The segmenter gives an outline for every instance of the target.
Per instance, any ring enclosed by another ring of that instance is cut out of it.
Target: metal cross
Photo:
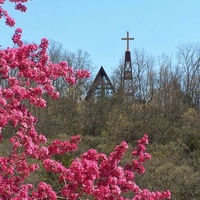
[[[129,50],[129,40],[134,40],[134,38],[129,38],[129,32],[127,30],[127,38],[120,38],[123,40],[127,40],[127,50]]]

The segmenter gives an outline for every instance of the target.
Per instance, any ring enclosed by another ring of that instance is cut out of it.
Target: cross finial
[[[123,40],[127,40],[127,50],[129,50],[129,40],[134,40],[134,38],[129,38],[129,32],[127,30],[127,37],[125,38],[120,38]]]

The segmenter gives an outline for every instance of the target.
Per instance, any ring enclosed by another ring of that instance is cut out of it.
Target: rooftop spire
[[[122,40],[127,40],[127,50],[125,52],[125,57],[124,68],[123,72],[124,70],[122,85],[124,95],[125,94],[127,101],[131,101],[134,100],[134,95],[133,78],[132,72],[131,59],[131,54],[129,48],[129,42],[130,40],[134,40],[134,38],[130,38],[129,36],[129,32],[127,32],[127,36],[126,38],[122,38]]]

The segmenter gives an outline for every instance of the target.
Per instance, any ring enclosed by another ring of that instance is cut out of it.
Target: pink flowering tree
[[[108,156],[98,152],[94,149],[89,150],[73,160],[69,168],[64,167],[61,163],[53,159],[53,156],[65,154],[69,152],[75,151],[80,140],[80,136],[74,136],[68,141],[64,141],[56,140],[47,145],[47,139],[44,135],[37,132],[35,126],[37,119],[31,114],[26,105],[29,103],[37,107],[46,108],[46,103],[43,98],[44,94],[56,99],[60,94],[54,90],[53,81],[59,77],[64,77],[67,83],[75,84],[78,79],[89,77],[89,72],[84,70],[73,71],[65,62],[54,64],[50,62],[47,54],[48,40],[43,38],[39,45],[32,44],[24,45],[21,39],[22,31],[20,28],[16,28],[12,38],[15,48],[7,48],[0,51],[0,81],[5,83],[0,85],[0,142],[3,142],[5,126],[11,125],[17,131],[11,136],[10,141],[12,145],[12,150],[8,156],[0,156],[0,200],[9,199],[13,200],[30,199],[49,199],[53,200],[58,199],[82,199],[86,196],[93,199],[100,200],[125,199],[126,193],[132,193],[132,200],[151,200],[170,199],[170,191],[158,192],[152,192],[146,189],[141,189],[135,182],[134,177],[135,173],[142,174],[146,171],[142,163],[152,158],[146,151],[146,147],[148,143],[148,136],[144,135],[138,142],[137,147],[132,152],[133,160],[121,167],[120,162],[128,148],[127,144],[125,141],[120,144]],[[39,168],[38,162],[41,162],[44,169],[48,172],[52,172],[58,175],[58,180],[61,186],[61,191],[54,191],[51,185],[41,181],[37,186],[27,182],[27,178]],[[6,0],[0,0],[0,19],[5,20],[6,26],[15,27],[15,20],[11,18],[8,12],[2,8]],[[15,9],[26,13],[26,7],[24,4],[29,0],[9,0],[15,5]],[[17,70],[17,75],[11,76],[11,70]]]

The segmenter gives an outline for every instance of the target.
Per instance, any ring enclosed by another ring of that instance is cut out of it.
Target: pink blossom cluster
[[[4,9],[3,8],[3,4],[4,4],[6,0],[0,0],[0,20],[2,17],[5,18],[5,24],[10,27],[14,27],[15,25],[15,20],[11,17],[10,16],[8,12]],[[26,2],[28,2],[28,0],[10,0],[8,1],[15,4],[15,9],[20,11],[22,12],[26,12],[27,8],[24,4]],[[22,30],[19,28],[18,27],[15,31],[15,32],[12,39],[14,43],[15,44],[19,46],[22,46],[23,42],[21,40],[21,36]]]
[[[37,120],[28,109],[27,105],[31,104],[37,107],[46,108],[46,102],[43,97],[44,94],[55,98],[59,98],[59,93],[55,91],[53,84],[54,80],[60,77],[64,77],[67,83],[75,84],[78,79],[89,77],[89,72],[85,70],[79,70],[75,71],[64,62],[54,64],[50,62],[47,53],[48,43],[48,39],[42,39],[39,45],[32,44],[24,45],[21,41],[21,29],[16,29],[15,33],[12,39],[19,47],[0,50],[0,77],[1,81],[0,92],[0,142],[3,142],[4,134],[4,128],[9,125],[14,127],[16,131],[9,140],[12,146],[11,152],[7,155],[0,155],[0,200],[4,200],[8,199],[13,200],[50,199],[54,200],[59,199],[67,199],[71,200],[80,199],[85,195],[89,195],[91,198],[99,200],[126,199],[124,196],[127,192],[132,193],[132,200],[153,200],[170,199],[170,193],[168,190],[164,192],[152,192],[146,189],[141,189],[135,182],[134,175],[137,173],[141,174],[145,172],[143,163],[151,158],[146,151],[146,146],[148,143],[148,136],[144,135],[138,142],[136,149],[132,152],[133,158],[132,162],[124,165],[120,164],[123,157],[128,148],[128,144],[124,141],[113,150],[108,156],[98,152],[94,149],[89,150],[73,160],[70,167],[66,168],[59,162],[54,159],[54,155],[64,155],[70,152],[77,150],[78,144],[80,140],[80,136],[72,136],[70,140],[66,141],[56,140],[48,144],[46,136],[37,132],[35,126]],[[48,172],[52,172],[58,174],[59,178],[57,180],[61,187],[61,191],[56,191],[48,184],[44,182],[40,182],[37,186],[27,182],[27,178],[41,167],[42,167]],[[0,5],[0,17],[6,17],[6,24],[12,27],[15,23],[5,10]],[[15,8],[25,13],[26,7],[22,4],[29,0],[9,0],[15,4]],[[5,0],[0,0],[0,4],[4,5]],[[43,166],[39,166],[40,161]],[[10,74],[14,71],[15,75]]]
[[[42,108],[46,108],[46,101],[42,98],[45,93],[55,98],[59,98],[59,93],[55,91],[52,81],[63,75],[68,83],[69,81],[75,77],[75,81],[70,81],[74,84],[77,78],[76,73],[64,62],[56,64],[51,63],[46,53],[46,50],[48,46],[48,41],[44,38],[39,46],[32,44],[15,48],[8,48],[4,50],[0,50],[0,74],[3,85],[0,88],[0,141],[3,142],[3,130],[7,125],[11,125],[16,128],[16,132],[10,139],[13,148],[9,156],[0,156],[0,199],[19,199],[23,197],[25,199],[38,199],[43,198],[46,193],[54,195],[55,191],[51,193],[48,184],[40,183],[36,191],[34,191],[33,186],[29,184],[24,184],[27,178],[32,173],[39,168],[38,164],[30,164],[28,160],[29,158],[36,159],[36,163],[40,160],[42,161],[57,154],[64,154],[76,150],[80,137],[76,136],[72,137],[70,141],[53,141],[50,145],[46,145],[47,141],[46,137],[42,134],[38,133],[35,128],[35,124],[37,120],[29,111],[26,106],[29,103]],[[90,73],[83,71],[84,77],[88,77]],[[10,76],[12,69],[16,72],[15,76]]]

